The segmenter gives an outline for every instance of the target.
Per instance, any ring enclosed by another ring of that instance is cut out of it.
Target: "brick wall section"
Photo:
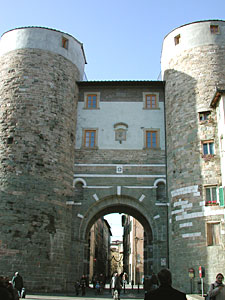
[[[25,49],[11,52],[4,56],[0,57],[0,197],[0,222],[1,230],[0,253],[0,267],[2,274],[11,276],[15,271],[20,271],[29,290],[43,291],[48,290],[65,290],[70,266],[71,218],[71,209],[66,207],[66,201],[72,197],[72,190],[76,112],[76,106],[78,90],[75,81],[79,79],[78,71],[74,65],[63,57],[49,52],[36,49]],[[50,280],[49,274],[55,274]]]
[[[209,208],[206,212],[204,204],[200,203],[205,200],[204,185],[209,184],[215,184],[220,185],[221,180],[219,151],[217,137],[216,115],[214,110],[211,114],[213,120],[200,123],[199,120],[198,112],[208,110],[211,101],[215,92],[215,86],[219,84],[224,84],[225,73],[224,68],[225,62],[225,58],[224,54],[225,48],[214,45],[198,47],[184,51],[181,55],[173,57],[167,64],[164,76],[166,83],[165,97],[167,138],[167,159],[168,165],[167,174],[169,195],[171,203],[170,254],[170,264],[175,280],[175,284],[182,289],[188,291],[189,287],[188,274],[187,269],[191,267],[197,271],[200,265],[205,266],[207,275],[206,284],[213,281],[216,273],[223,270],[225,266],[220,262],[224,261],[224,251],[221,246],[206,247],[206,221],[220,221],[223,216],[223,210],[218,207]],[[215,156],[208,158],[203,157],[201,140],[214,139],[215,145]],[[180,188],[190,187],[195,186],[197,190],[189,192],[184,190],[173,195],[171,192]],[[196,276],[194,288],[197,292],[197,284],[198,276]],[[182,254],[182,259],[178,259],[178,252],[181,257]],[[224,230],[224,225],[222,224],[221,230]],[[184,273],[184,277],[179,275]],[[224,241],[223,234],[221,239]],[[183,223],[185,226],[181,227]]]

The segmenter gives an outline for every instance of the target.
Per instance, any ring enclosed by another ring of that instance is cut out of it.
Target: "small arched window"
[[[156,194],[157,201],[162,202],[166,202],[166,187],[164,183],[163,182],[159,182],[157,185]]]

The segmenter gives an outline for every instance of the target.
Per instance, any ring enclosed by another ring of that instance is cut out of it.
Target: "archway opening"
[[[115,205],[115,204],[98,211],[89,222],[86,229],[86,244],[87,248],[85,252],[85,260],[84,273],[88,275],[89,281],[93,284],[103,278],[105,283],[109,283],[113,273],[116,271],[120,274],[126,274],[126,283],[129,284],[139,285],[143,284],[144,277],[151,275],[153,271],[153,244],[152,229],[147,219],[135,208],[128,205],[119,204]],[[120,228],[120,232],[118,236],[112,236],[112,229],[109,221],[110,215],[112,219],[115,215],[119,216]]]

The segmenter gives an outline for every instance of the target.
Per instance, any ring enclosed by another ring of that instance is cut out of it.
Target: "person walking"
[[[86,280],[85,275],[82,275],[80,282],[81,289],[82,295],[83,297],[86,293]]]
[[[223,283],[224,277],[222,273],[218,273],[216,276],[216,281],[210,285],[210,286],[208,294],[209,297],[215,297],[215,300],[224,300],[225,298],[225,285]]]
[[[20,297],[21,297],[21,293],[24,286],[23,281],[23,279],[21,275],[17,272],[15,272],[15,274],[12,279],[12,281],[13,287],[17,289],[19,296]]]
[[[186,294],[173,288],[171,285],[172,285],[172,277],[171,272],[167,269],[162,269],[158,274],[158,278],[160,285],[158,288],[152,291],[150,291],[146,294],[145,295],[145,300],[163,300],[167,299],[178,300],[187,300],[186,295]]]

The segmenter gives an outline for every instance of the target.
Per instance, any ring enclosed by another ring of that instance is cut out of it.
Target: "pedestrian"
[[[82,275],[80,282],[81,289],[82,295],[83,297],[86,293],[86,280],[85,275]]]
[[[133,291],[134,285],[134,280],[132,278],[131,283],[132,289]]]
[[[218,273],[216,276],[216,281],[210,285],[209,291],[208,292],[208,296],[211,297],[216,297],[213,299],[218,300],[224,300],[225,298],[225,285],[223,283],[224,277],[222,273]]]
[[[12,296],[10,292],[7,287],[4,276],[0,276],[0,299],[3,300],[3,299],[6,300],[11,300],[12,298]]]
[[[122,289],[122,276],[119,276],[117,272],[116,274],[115,279],[115,290],[119,291],[118,292],[118,300],[120,299],[120,293]]]
[[[80,283],[78,279],[75,283],[75,288],[76,296],[80,295],[79,294],[80,288]]]
[[[187,300],[186,295],[186,294],[173,288],[171,285],[172,285],[172,277],[171,272],[167,269],[162,269],[158,274],[158,278],[160,285],[158,288],[152,291],[150,291],[146,294],[145,295],[145,300],[163,300],[167,299],[178,300]]]
[[[17,272],[15,272],[15,274],[12,279],[12,281],[13,287],[17,289],[19,296],[20,297],[21,297],[21,293],[24,286],[23,281],[23,279],[21,275]]]
[[[117,272],[115,272],[115,274],[113,276],[111,281],[112,295],[114,297],[115,290],[116,291],[118,292],[118,299],[120,299],[120,294],[122,287],[122,276],[119,276]]]
[[[110,284],[112,296],[113,296],[115,290],[115,286],[116,276],[117,272],[115,272],[112,277],[111,280]]]

